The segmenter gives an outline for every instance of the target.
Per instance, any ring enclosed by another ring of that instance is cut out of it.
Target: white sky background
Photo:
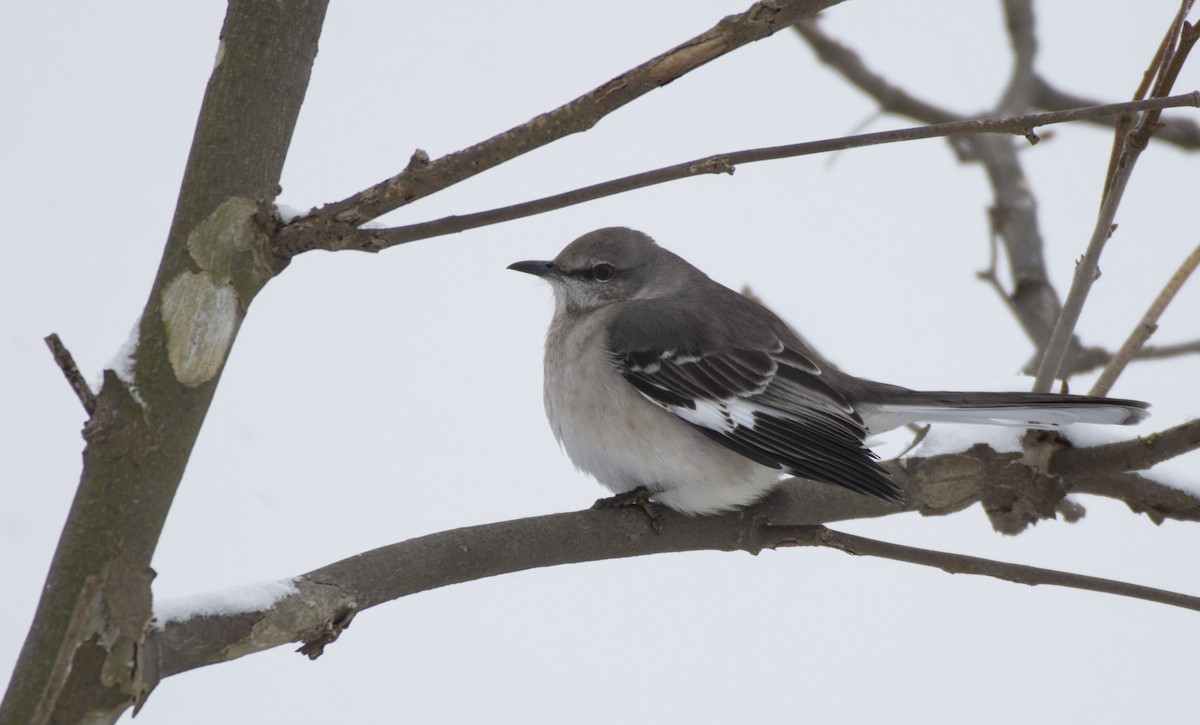
[[[550,257],[577,235],[606,224],[639,227],[731,287],[746,284],[848,371],[913,387],[980,388],[1016,372],[1032,351],[1021,330],[976,272],[988,264],[987,187],[980,167],[960,165],[938,140],[739,167],[735,175],[678,182],[521,221],[412,244],[378,254],[303,254],[256,299],[236,344],[155,557],[155,596],[173,597],[298,574],[367,549],[443,529],[585,507],[605,492],[560,455],[542,416],[541,340],[552,309],[548,288],[503,268],[514,260]],[[151,698],[138,723],[537,722],[973,721],[1182,722],[1193,716],[1200,615],[1168,607],[1084,592],[1029,587],[823,551],[663,556],[527,572],[421,594],[366,611],[316,663],[282,648],[165,680]],[[0,552],[0,671],[15,662],[78,477],[83,414],[41,340],[57,331],[91,378],[114,356],[141,310],[159,260],[224,14],[224,3],[8,3],[0,12],[7,39],[0,46],[0,190],[8,237],[0,247]],[[679,0],[655,3],[333,3],[283,179],[282,203],[303,208],[342,198],[395,173],[418,146],[436,157],[486,138],[569,100],[748,6],[748,0]],[[788,31],[729,55],[609,116],[593,131],[546,147],[384,219],[398,224],[500,206],[707,154],[913,125],[874,114],[874,105],[820,65]],[[1169,522],[1159,528],[1116,503],[1084,498],[1089,516],[1075,526],[1051,520],[1014,539],[994,534],[978,507],[946,519],[900,516],[838,528],[878,538],[1200,593],[1200,527]],[[849,1],[827,13],[827,27],[908,90],[960,112],[989,107],[1007,79],[1009,59],[998,3]],[[1079,330],[1087,343],[1117,346],[1195,242],[1196,160],[1165,146],[1153,146],[1139,163]],[[1129,97],[1177,5],[1173,1],[1040,3],[1038,67],[1061,88],[1108,101]],[[1092,227],[1111,136],[1083,125],[1043,130],[1044,142],[1021,155],[1038,198],[1051,273],[1062,295]],[[1195,358],[1133,366],[1113,392],[1155,404],[1146,433],[1200,415]],[[1163,318],[1155,344],[1199,336],[1200,283],[1192,282]],[[1198,455],[1175,463],[1171,475],[1196,483]],[[1200,87],[1199,57],[1176,88]]]

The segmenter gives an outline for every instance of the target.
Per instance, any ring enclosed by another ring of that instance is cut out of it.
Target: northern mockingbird
[[[1046,428],[1075,422],[1130,424],[1145,418],[1148,405],[1138,401],[1042,393],[917,391],[847,375],[816,356],[772,311],[718,283],[641,232],[623,228],[603,228],[576,239],[552,261],[521,261],[508,268],[543,278],[553,286],[556,303],[545,346],[544,404],[553,433],[575,464],[617,495],[596,505],[640,505],[650,514],[649,499],[688,514],[707,514],[749,505],[773,489],[784,473],[842,486],[857,492],[899,502],[901,492],[864,441],[866,436],[919,420],[1003,424]]]

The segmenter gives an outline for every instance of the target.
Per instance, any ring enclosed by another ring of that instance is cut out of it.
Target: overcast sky
[[[553,304],[544,284],[504,269],[513,260],[550,257],[579,234],[609,224],[640,228],[729,286],[747,285],[848,372],[918,388],[987,388],[1017,372],[1033,351],[1000,299],[974,275],[988,264],[987,184],[979,167],[959,164],[945,142],[934,140],[739,167],[736,174],[665,185],[525,220],[403,246],[378,255],[310,253],[299,258],[256,299],[238,338],[154,559],[156,597],[176,597],[295,575],[370,548],[450,528],[583,508],[606,491],[573,469],[546,427],[541,406],[541,344]],[[818,550],[786,550],[759,555],[696,553],[539,570],[427,592],[369,610],[315,663],[282,648],[165,680],[139,716],[139,724],[389,722],[841,722],[1184,721],[1194,716],[1200,617],[1194,612],[1085,592],[1027,587]],[[83,414],[41,340],[57,331],[93,380],[121,346],[144,305],[162,250],[224,13],[223,2],[7,3],[0,11],[7,38],[0,45],[0,199],[8,232],[0,250],[0,552],[0,672],[15,662],[79,475]],[[748,6],[748,0],[578,3],[403,3],[333,2],[282,183],[281,202],[301,209],[342,198],[398,172],[416,147],[436,157],[480,141],[575,97]],[[706,66],[606,118],[592,131],[546,147],[383,219],[398,224],[500,206],[712,153],[904,127],[817,63],[797,36],[786,31]],[[939,520],[906,515],[838,527],[885,540],[1058,568],[1200,595],[1200,527],[1169,522],[1158,527],[1119,504],[1081,497],[1089,515],[1076,525],[1050,520],[1015,538],[994,534],[979,507]],[[899,85],[962,113],[987,109],[1005,84],[1010,61],[998,3],[849,1],[827,13],[827,27]],[[1079,330],[1086,343],[1117,347],[1197,239],[1194,220],[1200,168],[1186,153],[1154,145],[1139,163]],[[1130,96],[1176,7],[1171,0],[1136,2],[1039,2],[1040,70],[1062,89],[1110,102]],[[1082,125],[1056,127],[1021,155],[1038,199],[1050,273],[1063,296],[1094,221],[1111,135]],[[1200,415],[1199,357],[1132,366],[1112,393],[1154,403],[1145,434]],[[1191,284],[1162,319],[1156,344],[1200,337],[1200,282]],[[1158,474],[1198,486],[1196,453]],[[1197,89],[1198,58],[1176,88]]]

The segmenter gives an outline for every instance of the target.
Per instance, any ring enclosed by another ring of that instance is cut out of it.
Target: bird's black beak
[[[527,261],[520,261],[509,265],[507,269],[534,275],[540,277],[545,277],[558,272],[552,261],[532,260]]]

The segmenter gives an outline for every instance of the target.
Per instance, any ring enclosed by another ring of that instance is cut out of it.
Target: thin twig
[[[1200,353],[1200,339],[1185,342],[1156,345],[1147,345],[1136,352],[1133,357],[1133,361],[1160,360]],[[1076,374],[1100,368],[1108,364],[1114,358],[1114,353],[1098,348],[1088,348],[1089,357],[1087,366],[1076,366],[1072,369]]]
[[[909,423],[905,427],[915,434],[909,443],[901,452],[896,455],[896,459],[902,459],[919,446],[927,436],[931,429],[931,424],[918,425],[913,423]]]
[[[1028,136],[1036,127],[1146,109],[1189,106],[1200,107],[1200,91],[1168,98],[1113,104],[1004,118],[974,119],[780,146],[729,152],[640,173],[536,200],[490,210],[387,229],[365,229],[311,242],[331,251],[348,249],[371,252],[413,241],[450,234],[555,210],[636,189],[703,174],[732,173],[737,164],[774,160],[891,143],[958,135],[995,133]]]
[[[1090,395],[1103,396],[1107,394],[1127,365],[1143,347],[1145,343],[1157,329],[1157,322],[1171,301],[1200,263],[1200,245],[1197,246],[1168,281],[1124,343],[1114,355],[1089,392]]]
[[[1175,39],[1178,35],[1191,0],[1183,0],[1180,8],[1156,50],[1151,62],[1143,74],[1142,80],[1132,96],[1133,100],[1142,100],[1150,90],[1156,78],[1160,76],[1170,55],[1175,47]],[[1107,198],[1120,161],[1124,154],[1130,131],[1134,120],[1130,114],[1117,117],[1115,124],[1114,142],[1110,154],[1109,163],[1101,196],[1102,200]]]
[[[1164,359],[1186,355],[1200,353],[1200,340],[1193,340],[1189,342],[1144,347],[1134,356],[1136,360]]]
[[[823,526],[803,526],[799,527],[769,527],[768,533],[774,545],[822,546],[861,556],[872,556],[937,568],[952,574],[960,573],[986,576],[1028,585],[1050,585],[1124,596],[1162,604],[1200,611],[1200,597],[1124,582],[1024,565],[925,549],[875,540],[831,530]]]
[[[1099,278],[1099,258],[1104,246],[1115,228],[1113,221],[1133,169],[1132,158],[1128,163],[1121,165],[1104,200],[1085,254],[1077,262],[1072,284],[1037,370],[1033,392],[1047,392],[1060,370],[1086,299],[1095,280]]]
[[[71,354],[62,342],[57,333],[52,333],[43,339],[51,351],[55,361],[62,371],[67,381],[84,407],[86,413],[90,416],[94,414],[96,409],[96,400],[94,394],[80,372]]]
[[[1036,76],[1037,84],[1034,103],[1036,108],[1046,111],[1095,105],[1097,100],[1066,92],[1053,86],[1050,82],[1040,76]],[[1159,132],[1152,137],[1154,141],[1173,145],[1186,150],[1200,149],[1200,125],[1190,119],[1179,117],[1172,117]],[[1085,121],[1112,130],[1114,126],[1115,118],[1098,118]]]

